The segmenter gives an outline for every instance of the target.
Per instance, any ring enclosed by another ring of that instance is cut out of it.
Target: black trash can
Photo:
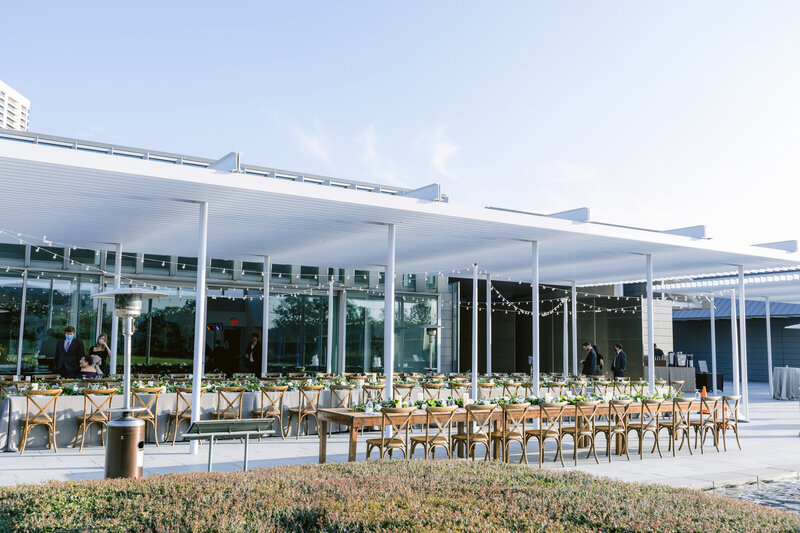
[[[105,478],[127,478],[138,479],[142,477],[143,467],[145,423],[143,420],[130,416],[126,416],[117,420],[113,420],[108,423],[105,469]]]

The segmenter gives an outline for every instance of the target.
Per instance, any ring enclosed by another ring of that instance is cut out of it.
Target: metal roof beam
[[[692,226],[661,231],[663,233],[678,235],[698,239],[703,239],[707,238],[705,225],[695,225],[697,226]]]
[[[782,250],[793,253],[798,251],[798,240],[788,240],[786,241],[782,241],[767,243],[755,244],[755,246],[780,250]]]
[[[546,216],[554,218],[558,218],[583,223],[590,221],[590,213],[589,208],[585,207],[574,209],[550,214]]]

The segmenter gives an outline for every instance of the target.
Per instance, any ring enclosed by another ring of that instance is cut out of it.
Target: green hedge
[[[329,531],[334,532],[383,531],[451,532],[592,531],[800,531],[800,516],[785,512],[691,490],[616,482],[578,472],[551,471],[493,463],[396,461],[315,466],[292,466],[253,470],[245,473],[179,474],[152,477],[137,481],[120,480],[53,483],[0,489],[0,531]]]

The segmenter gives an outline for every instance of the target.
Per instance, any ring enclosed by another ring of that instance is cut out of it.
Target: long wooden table
[[[373,413],[355,412],[345,408],[327,408],[318,410],[319,432],[319,464],[326,464],[328,426],[333,423],[348,427],[349,438],[348,461],[352,462],[356,461],[358,429],[365,427],[383,427],[383,419],[381,413]],[[427,420],[426,410],[417,410],[411,415],[411,424],[424,424]],[[458,408],[455,412],[453,422],[464,424],[467,420],[466,409]],[[539,406],[532,406],[528,412],[527,419],[538,419],[540,414]],[[659,409],[660,413],[672,412],[672,401],[664,401]],[[501,421],[503,416],[503,410],[499,407],[491,414],[495,423]],[[563,417],[575,417],[576,408],[570,405],[565,408]],[[609,415],[609,404],[601,404],[598,408],[597,415]],[[700,401],[691,407],[693,412],[698,412],[700,407]],[[634,403],[630,405],[637,407],[632,413],[638,412],[638,404]],[[405,415],[397,413],[396,417],[402,419]],[[553,414],[557,414],[558,408],[552,409]]]

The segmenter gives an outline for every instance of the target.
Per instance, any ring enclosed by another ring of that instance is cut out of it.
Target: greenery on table
[[[141,480],[106,480],[66,482],[0,488],[0,531],[326,531],[349,532],[517,532],[522,531],[575,532],[611,531],[626,532],[718,531],[776,532],[800,530],[800,515],[693,490],[619,482],[574,471],[548,471],[497,462],[395,460],[323,465],[288,466],[229,473],[195,473],[154,476]]]

